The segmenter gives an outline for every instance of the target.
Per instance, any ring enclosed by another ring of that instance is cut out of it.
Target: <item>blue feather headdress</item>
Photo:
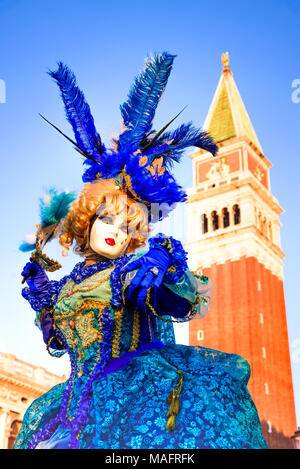
[[[118,138],[114,138],[110,149],[106,148],[96,130],[92,114],[83,94],[77,85],[75,76],[67,66],[60,62],[56,71],[49,71],[50,75],[58,84],[64,104],[67,118],[73,129],[76,141],[72,140],[47,120],[54,127],[67,138],[86,159],[84,163],[86,168],[82,178],[84,182],[92,182],[98,179],[114,178],[120,188],[137,201],[145,204],[150,208],[151,204],[163,204],[169,208],[159,215],[158,219],[162,218],[179,202],[186,200],[186,193],[176,182],[170,171],[173,166],[174,162],[179,162],[185,148],[192,146],[204,149],[215,155],[217,151],[217,146],[206,132],[193,127],[192,123],[184,124],[172,131],[165,131],[180,113],[159,131],[153,130],[152,126],[157,106],[166,86],[175,56],[164,52],[147,58],[144,70],[136,77],[127,99],[120,107],[123,124],[123,129]]]

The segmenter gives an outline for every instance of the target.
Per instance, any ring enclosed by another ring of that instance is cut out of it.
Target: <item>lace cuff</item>
[[[185,322],[195,318],[201,319],[201,318],[205,317],[209,309],[210,301],[211,298],[212,282],[209,278],[203,275],[199,275],[191,271],[187,270],[181,278],[176,284],[170,284],[164,283],[164,286],[177,295],[188,300],[190,304],[191,308],[187,316],[175,322]]]
[[[178,282],[184,273],[188,269],[187,260],[187,253],[184,249],[181,242],[173,238],[172,236],[168,237],[161,233],[159,233],[153,237],[149,238],[149,244],[150,248],[154,248],[158,245],[164,247],[169,253],[172,258],[172,263],[165,274],[164,278],[164,282],[170,284],[174,284]]]
[[[176,284],[170,284],[164,283],[164,286],[171,290],[174,293],[186,299],[190,302],[191,308],[189,315],[192,318],[203,318],[207,313],[209,308],[211,295],[212,285],[211,281],[208,277],[201,275],[196,274],[188,270],[187,270],[181,278]]]

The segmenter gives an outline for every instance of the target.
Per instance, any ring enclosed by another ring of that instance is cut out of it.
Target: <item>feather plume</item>
[[[70,208],[71,203],[76,199],[76,192],[57,192],[57,189],[52,188],[40,199],[40,215],[41,223],[39,227],[39,232],[42,232],[43,238],[42,245],[44,245],[53,238],[59,223],[67,214]],[[36,240],[34,240],[35,235],[27,235],[19,247],[22,252],[25,252],[34,250],[36,246]]]
[[[64,192],[58,193],[55,188],[51,188],[40,200],[40,215],[42,228],[46,227],[46,226],[59,223],[61,219],[65,217],[69,210],[71,203],[75,200],[76,196],[76,192]]]
[[[187,106],[186,106],[172,119],[161,129],[155,134],[149,142],[142,147],[142,152],[143,152],[155,144],[155,142],[160,136],[179,115],[184,111]],[[149,135],[148,133],[146,137]],[[141,147],[141,142],[140,145]]]
[[[75,75],[69,68],[61,62],[59,62],[57,70],[48,72],[51,77],[55,79],[60,89],[62,98],[65,106],[65,110],[67,118],[73,129],[78,146],[85,152],[92,157],[101,154],[104,150],[100,137],[96,130],[93,117],[88,104],[85,99],[83,92],[77,87]]]
[[[124,125],[127,129],[119,136],[119,146],[121,147],[130,143],[138,144],[151,129],[153,120],[158,103],[163,93],[169,77],[175,55],[164,52],[160,54],[155,54],[154,57],[148,57],[144,71],[137,77],[129,93],[127,101],[120,107]]]
[[[214,157],[218,150],[217,146],[210,135],[205,131],[193,127],[191,122],[186,124],[183,124],[175,130],[164,134],[160,138],[158,143],[162,144],[165,140],[171,141],[170,145],[170,149],[172,153],[169,157],[169,163],[173,160],[178,162],[185,148],[193,146],[203,149],[210,152]]]

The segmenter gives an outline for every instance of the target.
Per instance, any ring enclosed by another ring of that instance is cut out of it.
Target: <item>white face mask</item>
[[[128,231],[127,220],[127,212],[118,214],[114,214],[113,210],[110,214],[107,210],[102,209],[93,224],[90,235],[90,248],[95,252],[109,259],[113,259],[123,255],[126,250],[131,239],[131,235]]]

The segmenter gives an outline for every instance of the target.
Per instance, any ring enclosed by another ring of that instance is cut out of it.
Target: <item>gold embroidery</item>
[[[62,301],[64,298],[72,296],[74,293],[83,292],[87,292],[95,289],[108,280],[112,271],[114,267],[113,266],[103,271],[97,272],[91,276],[81,282],[82,283],[76,284],[72,279],[68,279],[66,283],[62,288],[58,296],[56,304]],[[103,277],[104,274],[104,279]]]
[[[57,326],[58,328],[62,333],[65,338],[69,348],[74,348],[75,338],[75,336],[74,331],[66,320],[62,320]]]
[[[94,312],[90,310],[90,312],[83,314],[77,316],[75,320],[75,328],[77,333],[79,337],[83,348],[86,348],[96,341],[98,339],[99,331],[93,327],[94,317]]]
[[[73,395],[74,383],[75,375],[72,382],[72,385],[68,404],[66,413],[66,417],[70,422],[74,420],[76,412],[76,410],[73,416],[70,416],[69,413]],[[101,308],[99,308],[98,321],[99,329],[98,333],[99,341],[99,345],[102,340],[102,328],[101,317],[103,308],[105,307],[104,302],[101,302]],[[90,373],[91,375],[100,359],[100,347],[98,346],[96,358],[93,366]],[[89,300],[90,303],[100,303],[99,301]],[[80,430],[77,436],[78,438],[80,434]],[[80,364],[80,373],[81,371],[81,362]],[[80,351],[78,351],[78,354],[80,354]],[[82,358],[84,358],[84,355],[82,355]],[[79,358],[80,360],[80,355]]]
[[[139,316],[139,312],[136,310],[134,310],[133,329],[133,333],[131,343],[129,349],[129,351],[137,350],[139,339],[140,329]]]
[[[74,328],[80,340],[82,347],[86,348],[97,340],[102,340],[101,333],[101,324],[100,320],[104,307],[108,306],[109,302],[98,300],[86,299],[76,313],[72,312],[68,315],[60,316],[56,316],[55,321],[58,327],[66,337],[67,342],[70,348],[75,348],[78,344],[78,340],[75,336],[74,332]],[[94,309],[98,309],[98,324],[99,330],[93,327],[94,317]],[[65,320],[68,318],[75,318],[69,321]],[[89,312],[88,310],[93,310]]]
[[[55,321],[59,321],[64,318],[68,318],[76,316],[80,314],[84,311],[88,309],[99,308],[99,304],[101,308],[102,311],[103,307],[103,306],[107,306],[111,303],[108,301],[103,301],[99,299],[86,299],[82,302],[81,306],[76,312],[72,311],[68,314],[63,314],[61,315],[57,312],[55,312]]]
[[[75,284],[71,279],[68,279],[67,281],[60,291],[56,303],[57,304],[64,298],[69,296],[72,294],[72,290]]]
[[[115,312],[114,327],[112,343],[112,358],[116,358],[120,356],[120,342],[122,326],[122,320],[123,308],[120,308],[122,309]]]
[[[109,280],[110,276],[111,273],[114,268],[114,266],[99,272],[97,272],[89,277],[78,284],[74,285],[72,293],[79,292],[88,292],[98,287],[102,284]]]

